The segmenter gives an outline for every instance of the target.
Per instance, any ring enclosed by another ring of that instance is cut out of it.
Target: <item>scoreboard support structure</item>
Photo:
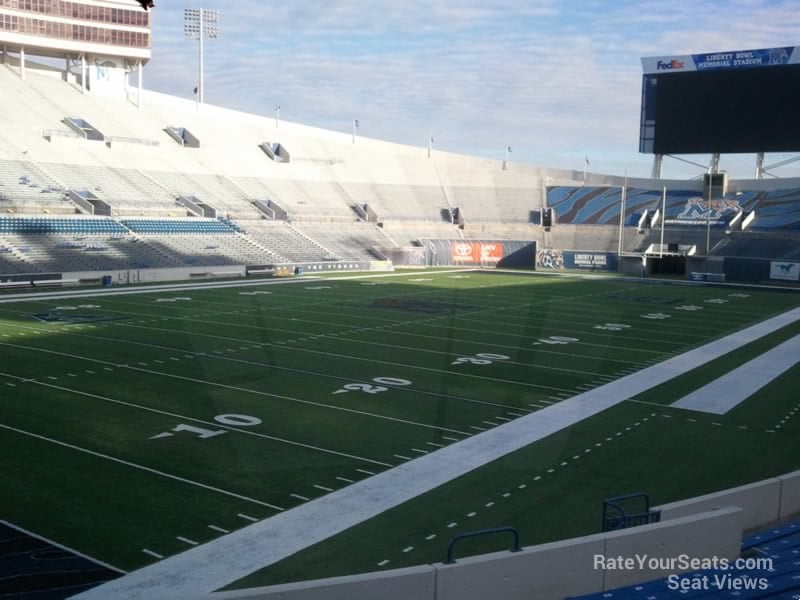
[[[708,165],[704,165],[700,163],[689,160],[682,157],[669,154],[654,154],[653,165],[651,175],[652,179],[657,180],[661,179],[663,162],[663,158],[667,157],[695,166],[703,170],[707,174],[717,174],[719,171],[721,157],[720,153],[713,153]]]

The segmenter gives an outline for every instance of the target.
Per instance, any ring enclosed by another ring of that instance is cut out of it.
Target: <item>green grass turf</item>
[[[591,279],[487,273],[428,272],[350,280],[327,278],[248,288],[191,290],[0,304],[0,486],[0,517],[124,569],[135,569],[155,561],[144,549],[168,556],[190,547],[177,536],[205,542],[221,534],[208,525],[232,530],[269,516],[386,469],[436,447],[452,443],[800,305],[797,294],[764,290],[658,284],[627,279]],[[469,529],[510,524],[520,528],[526,545],[597,531],[601,498],[642,489],[663,503],[799,468],[792,415],[799,376],[796,367],[725,416],[715,417],[671,409],[668,404],[800,331],[792,325],[636,398],[649,404],[628,402],[480,469],[250,577],[241,586],[374,570],[383,559],[387,568],[442,560],[448,537]],[[47,314],[108,320],[50,324],[32,318]],[[464,553],[495,549],[502,539],[464,544]],[[678,309],[686,304],[703,308],[692,312]]]

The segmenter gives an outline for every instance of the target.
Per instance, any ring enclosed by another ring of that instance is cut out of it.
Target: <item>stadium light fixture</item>
[[[204,50],[204,38],[215,39],[219,37],[219,31],[218,27],[219,15],[219,11],[204,9],[184,9],[184,29],[185,37],[189,39],[197,39],[199,43],[199,68],[197,92],[197,96],[198,106],[204,103],[204,75],[203,70]]]

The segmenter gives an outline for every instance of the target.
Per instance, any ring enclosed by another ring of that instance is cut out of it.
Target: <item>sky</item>
[[[157,0],[152,19],[152,58],[144,71],[144,86],[155,91],[191,98],[198,79],[198,42],[183,35],[184,8],[204,8],[219,11],[219,38],[205,42],[205,103],[273,117],[279,105],[281,119],[348,133],[358,119],[358,135],[423,147],[432,135],[435,149],[502,160],[510,145],[510,160],[546,167],[582,170],[588,158],[590,172],[648,177],[653,157],[637,153],[642,74],[640,57],[800,45],[800,15],[796,0],[619,1],[571,0],[247,0],[176,4],[173,0]],[[733,177],[752,177],[756,156],[723,156],[722,167]],[[663,167],[663,177],[688,178],[703,174],[700,168],[667,158]],[[780,176],[800,176],[800,162],[773,171]],[[769,164],[791,155],[766,155]],[[706,164],[709,156],[685,157]]]

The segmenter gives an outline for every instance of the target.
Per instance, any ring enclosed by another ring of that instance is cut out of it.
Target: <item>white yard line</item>
[[[279,437],[235,427],[230,427],[217,422],[213,422],[149,407],[129,402],[61,386],[32,380],[28,380],[30,383],[100,400],[150,412],[171,416],[208,425],[212,425],[217,428],[270,440],[338,456],[387,467],[391,467],[391,464],[371,459],[320,447]],[[12,378],[19,381],[24,381],[21,377],[0,372],[0,376]],[[134,368],[130,368],[134,370],[145,370]]]
[[[152,285],[122,289],[118,288],[49,292],[22,293],[6,295],[0,298],[0,303],[11,303],[25,301],[52,300],[75,298],[120,296],[125,295],[135,295],[178,291],[246,287],[298,283],[304,281],[300,279],[278,279],[272,280],[221,282]],[[312,279],[320,279],[316,277],[305,278],[306,282]]]
[[[302,369],[275,365],[269,363],[203,352],[194,351],[127,339],[94,335],[61,330],[62,334],[117,343],[133,345],[173,352],[193,352],[187,358],[196,358],[197,356],[255,366],[266,369],[278,370],[325,378],[337,381],[364,383],[370,383],[351,377],[346,377]],[[399,391],[445,398],[457,401],[503,408],[508,408],[505,404],[450,395],[409,387],[401,387],[394,391]],[[157,328],[133,326],[126,323],[125,328],[142,329],[164,333],[172,332],[173,330]],[[353,410],[322,403],[316,403],[317,406],[338,410],[349,411]],[[42,330],[12,323],[8,326],[40,332]],[[272,348],[272,344],[264,343],[253,349]],[[381,415],[360,411],[355,411],[362,414],[385,418]],[[436,429],[443,429],[439,427],[406,421],[405,422],[421,425]],[[153,359],[154,363],[165,365],[163,360]],[[208,337],[219,337],[206,334],[196,334]],[[229,340],[231,338],[218,338]]]
[[[721,377],[687,395],[672,404],[672,408],[677,408],[721,415],[731,410],[788,370],[800,361],[800,334],[763,354]]]
[[[74,445],[41,435],[6,425],[0,423],[0,429],[14,432],[18,434],[37,439],[120,464],[163,477],[232,497],[237,499],[267,507],[273,510],[279,511],[283,509],[272,504],[208,485],[182,477],[163,472],[152,468]]]
[[[391,469],[255,524],[95,588],[75,597],[84,600],[98,600],[113,597],[123,597],[130,600],[197,595],[209,593],[320,542],[499,458],[602,412],[636,395],[681,375],[687,370],[707,363],[739,347],[800,319],[800,309],[795,309],[603,386],[578,395],[516,420]]]

